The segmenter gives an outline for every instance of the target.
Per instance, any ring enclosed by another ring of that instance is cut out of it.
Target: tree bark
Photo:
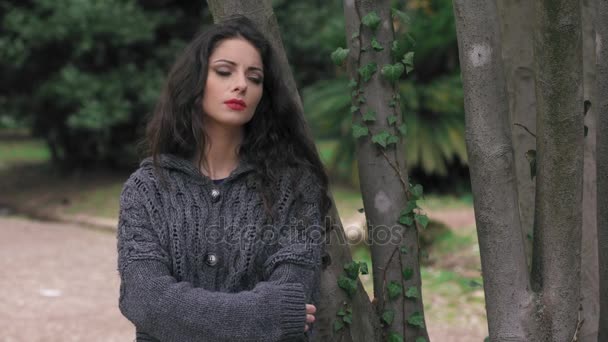
[[[598,119],[597,131],[597,217],[599,262],[600,266],[599,278],[600,284],[600,305],[599,334],[598,341],[608,341],[608,95],[608,0],[597,0],[596,25],[596,52],[598,93],[596,110]]]
[[[537,107],[537,177],[534,244],[534,252],[532,266],[532,287],[541,294],[539,298],[543,311],[540,318],[546,341],[570,341],[577,330],[580,300],[580,291],[583,164],[584,140],[581,10],[580,2],[576,0],[540,0],[535,3],[536,24],[534,49],[535,59]]]
[[[393,64],[391,49],[394,35],[390,4],[390,0],[345,0],[343,3],[349,52],[348,59],[348,68],[352,79],[356,81],[362,93],[353,98],[353,106],[360,107],[353,113],[353,123],[369,128],[369,135],[357,139],[357,155],[360,185],[367,222],[373,266],[374,290],[377,311],[379,315],[388,310],[394,312],[393,323],[384,325],[384,332],[389,337],[391,333],[401,335],[404,341],[413,341],[421,337],[428,341],[428,335],[424,321],[424,310],[421,292],[421,281],[419,263],[418,233],[415,226],[407,227],[398,223],[401,211],[405,208],[408,200],[409,183],[405,159],[405,144],[399,143],[391,144],[384,148],[372,142],[371,137],[383,131],[398,134],[395,128],[402,123],[402,116],[398,105],[392,108],[390,104],[396,92],[395,83],[388,80],[381,75],[381,69],[388,64]],[[362,24],[362,18],[374,11],[381,20],[375,32],[369,27]],[[376,63],[377,69],[368,82],[358,74],[358,69],[370,63]],[[391,281],[402,287],[403,294],[391,300],[387,295],[387,287]],[[422,328],[407,322],[416,313],[422,316]],[[362,122],[362,113],[375,112],[375,121]],[[405,291],[413,287],[418,294],[417,298],[405,298]],[[383,49],[378,51],[372,47],[372,38],[376,38]],[[411,268],[413,272],[411,278],[402,276],[404,268]],[[392,124],[387,121],[390,115],[396,115],[396,122]],[[401,246],[407,247],[407,253],[401,253]],[[366,101],[362,103],[358,100],[362,97]]]
[[[526,152],[530,150],[536,150],[536,138],[521,126],[525,126],[531,132],[536,132],[536,109],[535,86],[533,64],[534,60],[533,51],[533,2],[526,0],[498,0],[497,3],[501,20],[502,56],[506,79],[510,114],[510,129],[512,133],[512,138],[517,185],[518,200],[521,225],[525,239],[526,252],[528,263],[531,259],[534,221],[535,181],[531,176],[530,163],[526,157]]]
[[[535,321],[529,319],[534,311],[534,297],[530,290],[528,269],[520,220],[509,114],[509,107],[501,55],[499,17],[494,1],[478,0],[453,0],[465,100],[465,115],[466,139],[481,260],[489,330],[491,341],[532,341],[527,324]]]
[[[585,117],[585,124],[588,128],[588,134],[584,139],[583,204],[582,216],[581,283],[581,299],[583,324],[579,335],[581,342],[597,342],[599,311],[599,273],[597,235],[597,193],[596,166],[597,96],[595,32],[595,12],[597,8],[595,0],[582,0],[583,61],[584,99],[590,101],[592,105]]]
[[[314,326],[315,331],[312,340],[317,341],[327,341],[334,340],[336,336],[333,330],[333,323],[336,319],[336,314],[347,300],[351,302],[352,312],[352,323],[347,331],[342,333],[340,341],[376,341],[377,324],[378,320],[368,296],[360,281],[358,281],[358,290],[351,300],[346,295],[337,285],[338,278],[344,272],[343,265],[352,261],[349,245],[345,236],[339,215],[336,208],[332,206],[329,213],[331,217],[331,228],[328,232],[328,240],[327,249],[331,262],[323,271],[321,278],[321,296]],[[207,0],[214,22],[220,22],[235,15],[243,15],[252,20],[271,43],[279,59],[284,78],[291,93],[300,109],[298,115],[303,115],[301,100],[283,46],[280,34],[280,30],[269,0]]]

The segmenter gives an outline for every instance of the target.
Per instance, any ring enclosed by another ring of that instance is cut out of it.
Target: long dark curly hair
[[[231,38],[244,38],[257,48],[261,56],[264,72],[262,97],[251,120],[244,127],[244,140],[238,152],[239,156],[255,166],[257,176],[260,181],[260,189],[266,210],[272,207],[278,194],[274,193],[273,186],[276,182],[279,170],[283,167],[308,167],[317,177],[323,190],[323,194],[327,194],[328,178],[302,114],[283,81],[280,69],[271,44],[255,27],[252,21],[241,16],[214,25],[196,35],[176,61],[169,73],[164,87],[151,118],[147,125],[145,138],[146,154],[152,156],[157,167],[159,155],[165,153],[177,155],[184,158],[197,160],[203,164],[205,147],[207,143],[203,124],[202,102],[208,71],[208,59],[220,41]],[[325,195],[322,200],[322,212],[324,217],[331,205],[329,197]]]

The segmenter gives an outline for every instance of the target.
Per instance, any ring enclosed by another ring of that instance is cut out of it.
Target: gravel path
[[[104,341],[133,341],[134,331],[130,322],[121,315],[117,307],[119,281],[116,269],[116,244],[114,233],[83,228],[75,225],[42,222],[10,217],[0,217],[0,342],[68,341]]]

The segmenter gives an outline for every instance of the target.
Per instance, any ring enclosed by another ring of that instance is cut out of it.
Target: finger
[[[315,320],[315,316],[311,315],[312,314],[307,314],[306,318],[306,322],[309,323],[313,323]]]
[[[306,304],[306,312],[310,314],[314,314],[316,311],[316,307],[314,305]]]
[[[307,325],[305,325],[304,332],[308,331],[309,330],[309,326]]]

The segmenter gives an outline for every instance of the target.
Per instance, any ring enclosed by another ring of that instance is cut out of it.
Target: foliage
[[[146,113],[150,111],[158,93],[164,76],[176,53],[200,26],[201,5],[181,4],[176,1],[151,1],[143,3],[132,0],[36,0],[26,2],[8,1],[0,2],[2,27],[0,35],[0,71],[4,76],[0,83],[0,100],[9,110],[4,113],[32,125],[33,132],[48,141],[54,161],[66,166],[123,165],[134,161],[136,132],[140,127]]]
[[[402,9],[408,13],[393,11],[400,20],[396,20],[397,29],[409,33],[393,43],[392,49],[393,56],[400,58],[402,63],[388,66],[377,66],[385,77],[392,80],[399,76],[400,103],[404,124],[400,129],[402,134],[408,134],[406,149],[407,162],[410,167],[422,169],[425,173],[447,176],[449,164],[456,161],[466,164],[467,158],[464,137],[464,116],[462,87],[458,66],[457,44],[451,2],[447,0],[436,0],[415,8]],[[328,165],[331,171],[351,170],[354,164],[355,146],[351,135],[358,137],[368,134],[361,129],[351,131],[351,103],[349,94],[345,90],[350,82],[342,74],[343,70],[337,69],[335,79],[323,79],[303,89],[304,106],[313,131],[319,139],[340,139],[334,155],[334,159]],[[376,70],[365,66],[361,72],[363,77]],[[415,56],[407,52],[415,45]],[[333,50],[329,48],[325,58],[331,62],[328,57]],[[379,142],[389,143],[380,137]],[[401,68],[405,64],[405,73]],[[337,42],[335,46],[344,45]]]

